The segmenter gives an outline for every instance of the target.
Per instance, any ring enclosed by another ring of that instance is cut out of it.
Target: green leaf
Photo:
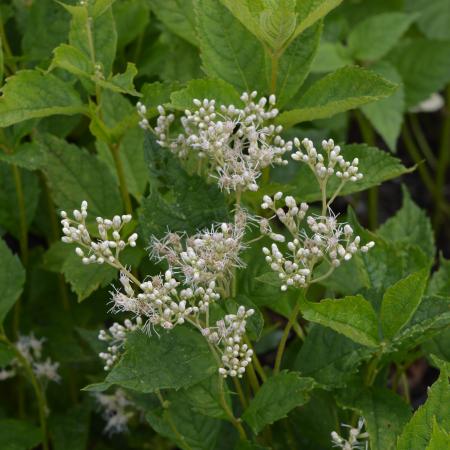
[[[449,295],[450,289],[450,260],[447,260],[441,256],[439,260],[439,269],[433,273],[429,284],[427,292],[428,294],[441,295],[445,296]]]
[[[171,107],[183,111],[193,108],[193,99],[197,99],[201,100],[205,99],[215,99],[217,106],[233,104],[238,107],[243,103],[240,99],[240,95],[231,84],[219,79],[200,79],[198,80],[191,80],[185,88],[174,92],[170,95]]]
[[[360,61],[374,61],[378,60],[388,53],[407,30],[417,17],[416,15],[397,12],[390,12],[371,16],[360,22],[353,28],[348,37],[348,45],[353,57]]]
[[[378,235],[382,237],[387,241],[394,242],[402,242],[416,245],[422,249],[432,260],[435,255],[435,246],[434,235],[431,222],[425,211],[421,209],[413,202],[407,189],[403,186],[403,204],[401,209],[397,212],[395,216],[388,219],[378,230]]]
[[[117,42],[117,34],[111,6],[112,1],[97,1],[92,4],[79,6],[63,5],[72,17],[70,25],[69,42],[72,46],[77,48],[87,56],[92,61],[102,66],[102,70],[105,77],[109,76],[112,70],[113,62],[115,58]]]
[[[168,82],[160,83],[162,82],[154,82],[152,83],[144,83],[141,89],[142,97],[141,101],[147,108],[147,117],[150,118],[154,117],[158,115],[157,106],[167,104],[171,101],[170,100],[171,93],[180,89],[182,85],[178,83]]]
[[[313,62],[311,70],[314,73],[325,73],[336,70],[349,65],[353,64],[353,60],[350,55],[347,47],[338,42],[330,42],[322,40]]]
[[[450,59],[447,57],[450,52],[450,41],[436,41],[425,39],[413,39],[407,41],[403,44],[396,47],[389,55],[389,59],[396,68],[402,77],[405,88],[405,102],[408,109],[415,106],[420,102],[426,99],[433,93],[441,90],[447,84],[450,79]],[[428,70],[431,66],[434,70]],[[416,63],[420,59],[420,64]]]
[[[381,323],[383,334],[386,339],[392,339],[397,333],[403,329],[413,316],[421,301],[425,290],[429,274],[427,268],[406,277],[387,289],[383,297],[380,314],[381,318]]]
[[[412,418],[406,425],[398,440],[397,446],[397,450],[425,450],[430,443],[433,431],[433,422],[436,421],[438,425],[446,431],[450,430],[450,410],[448,406],[450,403],[450,389],[448,379],[448,375],[445,371],[441,371],[440,377],[428,391],[428,398],[425,404],[419,407]]]
[[[4,68],[4,57],[2,40],[0,38],[0,83],[3,84]]]
[[[86,108],[83,104],[77,92],[68,84],[51,74],[45,74],[35,70],[22,70],[7,79],[5,84],[1,89],[2,96],[0,96],[0,126],[5,127],[25,120],[59,114],[66,115],[72,115],[86,112]]]
[[[136,39],[139,35],[143,33],[150,20],[150,13],[149,2],[146,0],[123,0],[117,1],[113,4],[113,11],[118,37],[117,46],[120,51],[122,49],[127,45]]]
[[[267,379],[258,391],[248,407],[244,412],[242,417],[257,435],[266,425],[271,424],[285,417],[294,408],[302,405],[308,402],[309,398],[309,392],[315,387],[315,382],[310,378],[302,378],[299,373],[284,371]]]
[[[350,110],[367,103],[382,99],[392,94],[397,86],[370,70],[354,66],[345,67],[325,76],[313,84],[298,101],[295,109],[284,112],[278,116],[277,122],[286,127],[291,127],[297,123],[330,117],[338,113]]]
[[[161,389],[177,389],[194,385],[216,373],[217,369],[216,363],[204,338],[201,334],[187,327],[177,327],[169,332],[159,331],[159,336],[155,333],[149,336],[139,331],[131,333],[127,339],[124,355],[117,364],[107,376],[105,381],[110,385],[116,384],[129,389],[144,393],[151,393]]]
[[[325,16],[342,2],[342,0],[296,0],[297,24],[295,31],[294,36],[296,36]]]
[[[153,234],[158,235],[165,234],[168,229],[172,231],[185,231],[191,234],[202,228],[210,227],[211,223],[226,220],[227,212],[224,196],[215,185],[208,185],[197,175],[189,176],[172,154],[158,145],[154,136],[148,132],[144,146],[145,156],[150,169],[152,186],[149,196],[143,200],[140,216],[140,222],[143,236],[147,239]],[[162,188],[165,192],[164,196],[157,189]]]
[[[349,296],[342,299],[326,299],[316,303],[305,300],[301,301],[301,311],[304,318],[312,322],[317,323],[330,328],[348,337],[358,343],[370,347],[375,347],[379,344],[378,331],[378,321],[377,316],[371,304],[360,295],[355,296]]]
[[[65,44],[61,44],[53,50],[54,57],[49,70],[51,70],[55,67],[61,68],[77,76],[89,78],[93,75],[95,68],[93,62],[89,59],[87,55],[77,48],[73,46]]]
[[[362,362],[368,360],[375,350],[358,344],[346,337],[328,328],[315,324],[310,328],[305,341],[294,361],[293,368],[301,372],[302,376],[312,377],[319,383],[324,385],[333,387],[344,386],[349,382],[357,371]]]
[[[29,422],[12,419],[1,418],[0,421],[0,448],[3,450],[31,450],[41,443],[42,439],[42,434],[40,429],[31,423]]]
[[[298,92],[310,70],[313,61],[317,51],[322,31],[322,22],[311,28],[294,40],[282,55],[278,63],[277,83],[276,86],[277,106],[281,108]]]
[[[400,75],[392,64],[383,61],[371,66],[372,70],[400,87],[390,96],[373,103],[366,104],[361,107],[361,110],[387,144],[390,150],[395,152],[396,148],[396,143],[400,133],[403,120],[403,113],[405,108],[404,93],[404,89]]]
[[[15,357],[16,355],[15,351],[12,349],[10,345],[4,342],[0,342],[0,368],[4,367],[10,364]]]
[[[165,26],[173,33],[186,40],[193,45],[198,45],[195,27],[195,23],[194,2],[191,0],[148,0],[152,11]]]
[[[40,193],[40,189],[38,175],[27,170],[23,170],[16,166],[0,162],[0,225],[15,237],[19,238],[20,230],[18,226],[22,219],[21,215],[23,211],[25,223],[28,227],[36,216]],[[14,160],[8,160],[9,163],[14,164]],[[23,196],[18,196],[20,192]],[[24,207],[22,212],[21,207]]]
[[[373,450],[396,450],[396,439],[411,416],[410,406],[406,404],[402,398],[391,391],[384,388],[372,388],[360,390],[348,389],[341,393],[342,402],[345,406],[358,411],[366,419],[366,428],[369,434],[370,440],[370,448]]]
[[[204,70],[208,76],[220,78],[230,83],[242,91],[254,91],[265,92],[266,83],[264,66],[265,58],[263,48],[256,38],[217,0],[199,0],[196,4],[197,24],[201,54]]]
[[[0,301],[0,324],[2,324],[7,314],[21,294],[25,280],[25,271],[17,255],[13,255],[2,238],[0,240],[0,284],[2,287],[2,293]]]
[[[433,425],[431,437],[428,445],[425,450],[441,450],[450,447],[450,436],[449,432],[441,428],[437,422],[436,417],[433,417]]]
[[[116,183],[106,166],[96,156],[89,153],[85,150],[50,135],[45,135],[40,141],[45,151],[45,155],[42,168],[47,178],[55,202],[58,207],[65,210],[78,209],[83,199],[89,202],[89,215],[88,220],[94,221],[97,216],[108,217],[122,213],[122,205]]]
[[[137,69],[134,63],[127,63],[126,71],[123,73],[117,74],[113,76],[107,80],[97,80],[97,84],[104,88],[109,89],[115,92],[126,94],[134,96],[141,96],[135,89],[133,80],[137,74]]]
[[[407,11],[419,13],[417,24],[419,28],[425,36],[431,39],[448,40],[450,39],[450,30],[448,25],[450,22],[450,2],[447,0],[435,0],[431,1],[425,0],[406,0],[405,5]]]
[[[168,438],[176,444],[178,448],[185,450],[208,450],[217,448],[217,443],[221,422],[218,420],[199,413],[192,414],[191,406],[181,394],[172,391],[167,397],[169,404],[167,409],[160,407],[147,411],[145,417],[155,431],[159,434]]]

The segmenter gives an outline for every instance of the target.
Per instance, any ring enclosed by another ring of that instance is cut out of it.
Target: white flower
[[[331,432],[331,436],[333,447],[338,447],[344,450],[368,450],[368,442],[369,434],[366,432],[361,432],[365,424],[365,418],[359,418],[357,429],[345,424],[341,425],[349,429],[347,440],[342,437],[335,431]]]
[[[109,435],[125,432],[128,428],[128,423],[134,414],[131,409],[133,404],[127,397],[124,391],[120,389],[118,389],[111,395],[96,393],[95,397],[102,410],[102,416],[106,422],[104,432]]]
[[[43,362],[35,362],[33,365],[33,370],[38,378],[45,379],[50,381],[59,382],[61,378],[57,371],[59,367],[59,362],[52,362],[49,357]]]

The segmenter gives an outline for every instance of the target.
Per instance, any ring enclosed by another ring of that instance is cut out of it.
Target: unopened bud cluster
[[[346,439],[342,437],[335,431],[331,432],[331,439],[334,447],[340,448],[344,450],[368,450],[368,442],[369,434],[362,431],[365,424],[365,419],[360,417],[357,427],[355,428],[345,424],[341,425],[349,429],[348,434],[348,438]]]
[[[293,149],[292,141],[286,142],[280,135],[282,128],[271,123],[278,114],[278,109],[274,108],[277,99],[272,94],[268,99],[263,97],[256,101],[257,91],[250,93],[244,92],[240,98],[242,105],[236,106],[232,104],[216,106],[216,101],[207,99],[193,99],[194,110],[186,110],[181,119],[182,132],[175,138],[170,137],[170,128],[175,119],[173,114],[168,115],[162,106],[158,107],[159,115],[155,129],[159,145],[169,149],[181,158],[185,158],[192,154],[197,158],[206,159],[208,173],[218,180],[218,185],[227,192],[239,190],[249,190],[254,191],[258,190],[257,180],[264,168],[276,164],[288,164],[282,156]],[[144,128],[150,128],[145,117],[145,107],[138,103],[137,108],[142,119],[140,125]]]
[[[244,306],[239,306],[236,314],[228,314],[221,320],[216,323],[216,327],[206,328],[202,331],[204,336],[220,350],[221,356],[222,367],[219,368],[219,373],[224,377],[242,377],[251,361],[253,354],[253,350],[248,347],[243,341],[246,331],[247,319],[254,314],[254,310],[250,309],[246,310]]]
[[[96,263],[101,264],[107,262],[111,264],[115,264],[120,252],[128,246],[135,247],[138,236],[135,232],[126,239],[121,236],[122,227],[131,221],[131,215],[114,216],[112,219],[105,219],[101,217],[96,217],[98,234],[100,238],[95,240],[91,237],[86,224],[87,212],[88,205],[87,201],[82,201],[80,210],[73,210],[73,219],[70,219],[65,211],[61,211],[61,220],[63,236],[62,241],[66,243],[75,243],[79,245],[75,250],[76,253],[81,259],[84,264]]]
[[[285,196],[283,206],[277,205],[277,201],[282,200],[283,195],[280,191],[274,197],[264,196],[261,207],[275,212],[274,218],[278,218],[287,228],[291,236],[287,241],[285,250],[280,249],[279,245],[273,243],[270,248],[264,247],[263,251],[266,260],[272,270],[278,273],[281,283],[281,290],[285,291],[290,286],[303,288],[323,277],[313,278],[313,271],[319,262],[326,261],[329,266],[329,274],[344,261],[348,261],[359,251],[366,252],[375,245],[372,241],[362,246],[360,236],[355,236],[352,227],[348,224],[339,223],[332,211],[328,208],[328,215],[321,216],[313,215],[306,216],[308,205],[304,203],[298,204],[292,196]],[[266,226],[264,232],[274,241],[280,243],[286,242],[286,236],[272,232],[271,228]]]

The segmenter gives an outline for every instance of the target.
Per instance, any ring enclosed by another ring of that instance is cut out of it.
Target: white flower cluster
[[[91,236],[86,225],[87,211],[88,204],[86,200],[81,203],[81,210],[73,210],[73,219],[68,218],[68,214],[64,211],[61,212],[61,220],[63,236],[62,241],[66,243],[76,243],[81,245],[75,249],[76,254],[81,258],[84,264],[96,263],[101,264],[107,262],[113,265],[115,264],[120,253],[126,246],[135,247],[138,236],[136,233],[131,234],[126,241],[122,238],[121,233],[123,226],[131,221],[131,215],[114,216],[111,220],[97,217],[97,228],[100,239],[94,241]]]
[[[28,336],[20,336],[15,345],[18,350],[30,365],[36,376],[42,381],[50,381],[59,382],[61,378],[58,372],[59,364],[58,362],[54,362],[49,358],[43,359],[43,345],[45,338],[37,339],[33,333]],[[20,361],[17,358],[12,361],[10,366],[0,369],[0,380],[4,380],[16,376],[21,367]]]
[[[144,130],[149,128],[149,123],[147,117],[146,119],[147,110],[146,106],[141,102],[137,102],[136,106],[137,112],[140,117],[139,126]]]
[[[304,203],[298,204],[292,196],[286,196],[282,207],[277,205],[277,201],[283,199],[283,194],[279,192],[272,197],[264,196],[261,208],[272,210],[275,214],[272,218],[276,217],[286,226],[293,238],[287,242],[287,252],[282,252],[276,243],[272,244],[271,248],[264,247],[263,251],[267,262],[273,271],[277,272],[282,283],[281,288],[284,292],[289,286],[304,287],[321,279],[312,277],[313,269],[320,262],[324,261],[328,263],[330,272],[340,265],[342,261],[349,261],[357,251],[366,252],[375,245],[373,241],[360,246],[361,236],[355,236],[352,227],[348,224],[339,223],[336,217],[329,208],[328,215],[320,216],[312,215],[306,216],[308,205]],[[277,242],[286,242],[284,235],[273,233],[266,224],[264,233]],[[302,226],[305,216],[307,228]]]
[[[348,437],[347,439],[342,437],[335,431],[331,432],[331,436],[333,447],[337,447],[346,450],[368,450],[368,442],[369,434],[366,432],[361,432],[365,424],[365,418],[359,418],[357,429],[345,424],[342,424],[343,427],[349,428]]]
[[[248,365],[251,361],[253,352],[242,340],[246,332],[246,327],[247,319],[254,314],[254,310],[250,309],[246,310],[244,306],[239,306],[238,310],[236,314],[227,314],[223,320],[216,321],[216,327],[211,327],[201,330],[204,336],[221,351],[221,357],[222,367],[219,368],[219,373],[225,378],[228,376],[241,378],[245,372]]]
[[[113,394],[109,395],[96,392],[95,397],[102,410],[102,416],[106,422],[104,432],[109,435],[125,432],[128,428],[128,423],[134,414],[133,409],[133,404],[127,397],[124,391],[118,388]]]
[[[295,160],[305,162],[313,171],[319,179],[325,179],[334,174],[344,182],[349,180],[354,182],[363,178],[363,174],[359,173],[358,168],[359,161],[356,157],[350,162],[345,160],[341,154],[341,148],[334,144],[333,139],[323,140],[322,145],[323,153],[317,152],[313,142],[309,138],[304,138],[301,143],[296,137],[293,144],[297,150],[290,156]]]
[[[169,149],[182,159],[193,153],[199,158],[208,160],[209,173],[218,180],[218,185],[227,192],[249,190],[254,191],[258,189],[257,180],[264,168],[276,164],[288,164],[283,155],[293,149],[292,141],[285,142],[280,135],[282,127],[270,123],[279,113],[275,107],[276,99],[274,95],[256,100],[257,92],[249,93],[244,92],[240,98],[244,106],[224,105],[216,109],[216,101],[207,99],[201,100],[193,99],[195,109],[185,111],[185,115],[181,117],[182,132],[175,138],[170,138],[170,127],[176,117],[172,114],[167,115],[163,107],[158,107],[159,115],[155,132],[160,145]],[[145,107],[141,104],[136,107],[142,119],[140,125],[144,128],[150,128],[145,118]]]
[[[243,241],[246,219],[244,214],[242,220],[235,223],[223,223],[201,231],[191,236],[187,236],[168,232],[162,240],[152,238],[152,256],[160,261],[165,259],[173,271],[182,273],[185,283],[194,286],[207,285],[213,281],[225,278],[231,274],[234,268],[245,266],[239,255],[244,247]]]
[[[141,328],[143,323],[141,317],[136,317],[135,323],[128,319],[125,320],[123,325],[116,322],[107,330],[100,330],[98,338],[100,340],[109,344],[105,352],[100,352],[99,357],[105,361],[104,371],[110,370],[118,359],[128,333]]]

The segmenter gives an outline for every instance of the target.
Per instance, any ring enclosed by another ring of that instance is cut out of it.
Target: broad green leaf
[[[177,91],[182,87],[179,83],[165,82],[164,83],[158,82],[154,82],[152,83],[144,83],[140,90],[142,94],[141,102],[147,107],[147,117],[150,118],[154,117],[158,115],[157,106],[167,104],[171,101],[170,100],[171,93]]]
[[[41,138],[41,143],[45,152],[42,168],[46,176],[56,204],[59,208],[66,210],[79,209],[82,200],[87,200],[89,207],[89,221],[94,221],[97,216],[108,217],[122,213],[122,205],[117,186],[107,166],[96,157],[85,150],[63,140],[48,135]]]
[[[391,151],[396,151],[396,142],[401,131],[401,127],[403,122],[403,113],[405,108],[404,99],[404,90],[401,77],[393,65],[383,61],[371,66],[372,70],[400,87],[390,96],[373,103],[366,104],[361,107],[361,110],[371,123],[375,129],[385,141]]]
[[[146,0],[123,0],[117,1],[113,4],[113,12],[118,36],[117,45],[119,50],[124,48],[128,44],[135,40],[141,33],[143,33],[150,20],[150,13],[149,2]]]
[[[348,37],[348,45],[353,57],[360,61],[377,61],[389,52],[414,21],[417,16],[412,14],[408,14],[399,12],[389,12],[387,13],[371,16],[357,24],[351,31]]]
[[[2,40],[0,37],[0,83],[3,84],[4,68],[4,57]]]
[[[265,58],[263,48],[256,38],[217,0],[199,0],[196,4],[197,24],[203,68],[208,76],[220,78],[232,84],[241,91],[254,91],[265,92],[266,83],[264,66]]]
[[[353,64],[353,60],[350,55],[347,47],[338,42],[330,42],[322,40],[312,64],[311,71],[314,73],[325,73],[336,70],[349,65]]]
[[[338,113],[350,110],[367,103],[382,99],[392,94],[396,90],[396,85],[369,70],[354,66],[345,67],[325,76],[313,84],[297,102],[294,109],[283,113],[277,118],[277,122],[284,126],[289,127],[301,122],[330,117]]]
[[[231,84],[219,79],[200,79],[198,80],[191,80],[185,88],[174,92],[170,95],[171,105],[174,108],[183,111],[194,108],[193,99],[198,99],[203,101],[203,99],[216,100],[216,106],[233,104],[237,106],[241,105],[240,95]]]
[[[355,296],[349,296],[342,299],[326,299],[316,303],[305,300],[301,302],[301,310],[303,317],[307,320],[330,328],[348,337],[358,343],[370,347],[375,347],[379,344],[378,329],[378,321],[377,316],[371,304],[360,295]]]
[[[406,0],[405,3],[406,10],[420,14],[417,20],[417,25],[425,36],[431,39],[448,40],[450,39],[450,29],[448,25],[450,22],[450,2],[447,0],[435,0],[431,1],[427,0]]]
[[[432,355],[436,356],[442,360],[447,362],[447,364],[450,364],[450,327],[447,326],[445,329],[438,333],[430,339],[425,341],[421,346],[427,356],[429,357]]]
[[[72,115],[86,112],[86,108],[83,104],[77,92],[68,84],[51,74],[45,74],[35,70],[22,70],[7,79],[5,84],[1,89],[2,96],[0,96],[0,126],[5,127],[25,120],[59,114],[66,115]]]
[[[17,255],[13,255],[3,239],[0,239],[0,284],[2,287],[2,294],[0,300],[0,324],[2,324],[7,314],[21,294],[25,280],[25,272]]]
[[[159,434],[168,438],[178,446],[176,447],[185,450],[208,450],[217,448],[217,444],[218,436],[221,425],[220,421],[197,412],[193,414],[190,403],[181,395],[177,392],[171,391],[167,398],[169,402],[168,408],[159,407],[147,411],[145,417],[155,431]]]
[[[428,398],[425,404],[419,407],[412,418],[406,425],[398,440],[397,446],[397,450],[425,450],[430,443],[433,431],[433,423],[435,420],[441,428],[446,431],[450,430],[450,410],[448,406],[450,403],[450,389],[448,379],[448,375],[445,371],[441,371],[440,377],[428,391]]]
[[[349,382],[358,370],[363,361],[368,360],[375,350],[358,344],[346,337],[330,329],[317,324],[313,324],[308,333],[305,341],[296,357],[293,365],[293,369],[301,372],[302,376],[312,377],[319,383],[324,385],[333,387],[344,386]]]
[[[168,229],[172,231],[185,231],[191,234],[202,228],[209,227],[215,222],[226,220],[227,212],[224,196],[215,185],[209,185],[201,178],[195,175],[191,176],[187,174],[173,155],[167,150],[161,148],[152,134],[147,134],[144,147],[145,157],[150,170],[152,188],[148,197],[143,200],[140,216],[140,223],[144,239],[149,239],[152,234],[159,235],[165,234]],[[157,189],[162,187],[166,192],[163,196]]]
[[[301,377],[299,373],[284,371],[267,380],[258,391],[248,407],[244,412],[242,417],[257,435],[266,425],[271,424],[285,417],[294,408],[302,405],[308,402],[309,398],[309,392],[315,387],[315,382],[310,378]]]
[[[395,178],[409,171],[402,165],[401,161],[387,152],[362,144],[355,144],[351,145],[346,145],[341,147],[341,153],[345,159],[350,161],[355,158],[359,158],[359,171],[363,174],[363,178],[355,182],[349,182],[344,185],[339,195],[347,195],[351,193],[362,191],[379,184],[390,179]],[[271,193],[279,190],[296,196],[298,200],[308,202],[321,200],[321,192],[315,176],[307,165],[303,163],[295,163],[299,165],[298,171],[293,181],[288,185],[284,185],[279,188],[273,185],[269,187]],[[330,198],[340,184],[340,180],[336,177],[332,177],[327,184],[327,193]]]
[[[413,316],[421,301],[424,294],[429,273],[427,268],[406,277],[387,289],[383,297],[381,308],[381,322],[384,338],[391,339],[400,331],[404,328]]]
[[[441,256],[439,260],[439,269],[432,274],[428,288],[427,293],[431,295],[435,295],[450,296],[450,260],[445,259]]]
[[[446,346],[446,329],[448,329],[450,322],[450,298],[437,296],[425,296],[409,322],[394,338],[390,344],[386,349],[386,352],[404,352],[412,349],[425,342],[431,338],[436,337],[435,346],[436,353],[438,353],[445,358]],[[440,353],[439,336],[443,345]]]
[[[384,388],[371,388],[362,390],[347,389],[340,395],[342,403],[346,406],[359,412],[366,419],[366,428],[370,437],[370,448],[373,450],[396,450],[396,441],[404,426],[411,417],[411,412],[410,408],[401,397],[389,390]]]
[[[95,70],[94,64],[84,52],[73,46],[65,44],[61,44],[53,50],[54,57],[49,70],[53,69],[54,67],[58,67],[76,75],[76,76],[90,78],[93,74]]]
[[[396,47],[389,55],[389,59],[397,69],[403,80],[405,91],[405,97],[406,107],[410,108],[415,106],[420,102],[426,99],[433,93],[441,90],[450,80],[450,59],[447,57],[450,52],[450,41],[435,41],[427,39],[413,39],[407,41],[403,44]],[[416,64],[419,59],[421,64]],[[431,66],[434,70],[428,70]]]
[[[15,351],[7,344],[3,342],[0,342],[0,368],[4,367],[10,364],[15,357],[16,355]]]
[[[450,436],[449,432],[440,427],[437,422],[436,417],[433,417],[433,425],[432,432],[428,446],[427,445],[426,450],[441,450],[450,447]]]
[[[40,192],[39,180],[37,174],[21,169],[14,165],[14,161],[9,160],[10,165],[0,161],[0,225],[14,236],[18,238],[20,234],[20,230],[19,225],[22,219],[21,215],[24,214],[23,218],[27,226],[31,224],[36,215],[39,200]]]
[[[321,22],[316,25],[294,40],[283,54],[278,63],[278,71],[276,87],[277,106],[281,108],[299,91],[309,71],[317,51],[322,31],[322,24]],[[270,74],[267,75],[269,80]]]
[[[133,96],[141,96],[135,89],[133,80],[137,74],[137,70],[135,64],[131,63],[128,63],[125,72],[123,73],[116,74],[107,80],[97,80],[97,84],[104,88],[109,89],[115,92],[132,95]]]
[[[431,222],[425,211],[419,208],[412,200],[408,191],[404,186],[403,191],[403,204],[401,209],[392,217],[387,220],[379,229],[377,234],[389,242],[402,242],[416,245],[422,249],[429,257],[433,259],[435,255],[435,246],[434,235]]]
[[[2,418],[0,421],[0,448],[3,450],[31,450],[41,443],[42,439],[42,435],[41,430],[30,422],[12,419]]]
[[[297,24],[295,31],[294,36],[296,36],[325,16],[342,2],[342,0],[296,0]]]
[[[106,79],[111,74],[113,62],[115,58],[117,42],[117,33],[111,7],[112,1],[97,1],[92,4],[77,6],[63,5],[72,16],[70,26],[69,39],[69,43],[81,51],[92,61],[100,65],[103,73]]]
[[[216,363],[205,339],[199,332],[185,327],[177,327],[169,332],[158,330],[159,336],[155,333],[149,336],[139,331],[132,333],[127,339],[124,355],[117,364],[107,376],[105,381],[110,385],[116,384],[129,389],[144,393],[151,393],[161,389],[177,389],[190,386],[206,379],[217,372]]]
[[[193,45],[198,45],[198,40],[196,34],[195,25],[194,0],[148,0],[152,11],[171,32],[186,40]]]

